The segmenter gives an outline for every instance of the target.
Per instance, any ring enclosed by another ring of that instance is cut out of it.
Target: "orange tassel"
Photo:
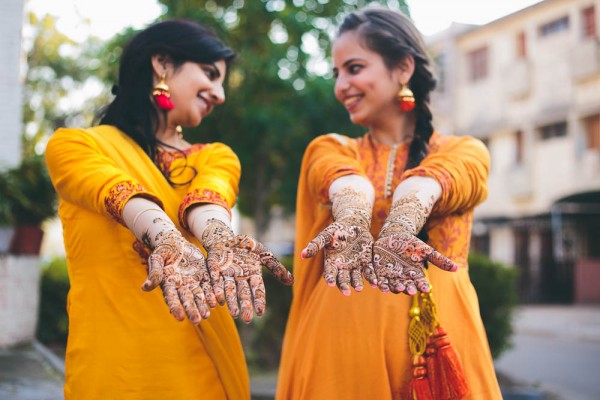
[[[427,345],[425,354],[426,360],[427,375],[429,380],[431,392],[434,399],[438,399],[439,395],[437,392],[437,383],[436,383],[439,378],[439,364],[436,357],[436,349],[433,343],[432,336],[430,336]]]
[[[426,361],[424,357],[420,355],[413,356],[412,367],[412,378],[409,384],[410,399],[415,400],[433,400],[433,398],[430,387],[430,383],[427,376]]]
[[[458,355],[450,343],[449,339],[445,330],[438,326],[433,335],[432,341],[435,348],[435,354],[427,364],[438,364],[430,368],[435,374],[435,380],[432,382],[435,388],[432,392],[436,395],[435,400],[461,400],[468,392],[468,387],[463,369]]]

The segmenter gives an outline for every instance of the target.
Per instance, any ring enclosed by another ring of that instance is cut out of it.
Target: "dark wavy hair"
[[[338,37],[347,31],[355,31],[366,48],[381,55],[387,68],[391,69],[397,66],[406,56],[411,55],[415,62],[415,70],[408,84],[414,94],[415,102],[416,121],[414,136],[410,147],[406,169],[418,166],[428,152],[429,140],[433,132],[432,115],[429,105],[430,93],[435,87],[436,80],[430,67],[430,62],[422,36],[408,17],[402,13],[382,8],[368,8],[349,14],[344,20],[338,30]]]
[[[151,58],[155,55],[163,55],[173,63],[176,70],[186,62],[213,63],[223,59],[228,67],[235,56],[235,52],[224,44],[212,30],[196,22],[182,19],[173,19],[154,24],[135,35],[124,48],[119,64],[118,86],[113,88],[114,100],[104,109],[100,111],[98,118],[100,123],[115,126],[133,139],[155,161],[157,152],[157,141],[154,135],[161,121],[159,113],[167,113],[162,110],[158,111],[153,102],[151,94],[153,87],[153,70]]]

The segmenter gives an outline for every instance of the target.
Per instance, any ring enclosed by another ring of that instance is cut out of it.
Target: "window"
[[[522,59],[526,58],[527,55],[526,38],[525,32],[522,31],[517,34],[516,39],[516,54],[517,58]]]
[[[592,6],[586,8],[582,10],[582,15],[583,37],[586,38],[592,38],[596,37],[596,23],[595,8],[592,4]]]
[[[519,130],[515,134],[515,162],[520,165],[523,161],[524,155],[524,143],[523,132]]]
[[[560,18],[545,24],[540,27],[540,36],[548,36],[560,32],[568,30],[569,26],[569,20],[568,15],[564,17]]]
[[[558,137],[562,137],[566,136],[567,132],[567,122],[560,122],[553,124],[547,125],[540,128],[540,136],[542,140],[545,140]]]
[[[600,150],[600,114],[596,114],[585,119],[584,123],[586,134],[586,148],[591,149]]]
[[[476,50],[472,51],[467,54],[469,71],[469,77],[470,81],[476,81],[481,80],[487,77],[488,69],[488,47],[483,47]]]

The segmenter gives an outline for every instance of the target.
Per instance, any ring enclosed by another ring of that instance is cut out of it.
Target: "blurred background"
[[[600,384],[595,376],[600,362],[600,0],[509,0],[496,2],[424,0],[389,1],[345,0],[103,0],[3,0],[0,22],[0,53],[5,64],[0,72],[0,243],[0,399],[61,399],[61,372],[68,327],[65,305],[69,286],[60,223],[56,217],[56,199],[42,159],[47,140],[58,127],[86,127],[93,124],[95,113],[110,100],[122,46],[138,30],[155,21],[175,17],[191,18],[211,26],[239,55],[230,72],[226,89],[227,101],[197,128],[183,130],[188,142],[222,141],[232,147],[242,162],[242,179],[234,223],[238,232],[250,234],[267,243],[290,268],[293,249],[296,187],[302,153],[314,136],[333,131],[353,136],[362,135],[365,129],[351,125],[344,109],[334,98],[329,49],[336,26],[347,12],[373,3],[406,12],[425,36],[439,82],[432,99],[435,128],[444,134],[470,135],[483,139],[492,156],[489,199],[476,210],[470,264],[472,281],[480,297],[481,311],[505,398],[600,399]],[[254,398],[272,398],[282,338],[292,293],[266,276],[269,305],[266,315],[247,326],[239,325],[251,373]]]

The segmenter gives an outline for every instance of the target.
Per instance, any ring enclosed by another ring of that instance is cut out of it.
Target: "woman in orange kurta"
[[[318,137],[309,146],[304,155],[298,188],[294,296],[285,335],[276,398],[282,399],[415,399],[409,389],[412,355],[409,346],[409,310],[419,292],[430,293],[437,304],[437,315],[461,361],[468,389],[467,399],[501,399],[485,333],[479,313],[477,296],[469,279],[467,260],[474,207],[487,197],[488,152],[480,141],[470,137],[444,136],[433,131],[427,101],[435,83],[430,71],[422,40],[410,21],[398,13],[387,10],[369,8],[347,16],[333,45],[334,73],[336,77],[335,96],[345,105],[353,122],[368,127],[370,131],[358,140],[334,133]],[[428,246],[416,238],[426,232]],[[424,276],[422,264],[429,260],[428,273]],[[406,86],[413,90],[407,97]]]
[[[240,174],[239,160],[229,147],[219,143],[191,145],[180,136],[179,126],[196,126],[218,105],[224,101],[223,80],[234,53],[205,27],[189,21],[173,20],[153,25],[135,36],[124,50],[120,64],[119,87],[114,100],[103,113],[101,125],[88,129],[59,129],[47,144],[46,157],[50,175],[60,197],[59,215],[62,220],[71,288],[68,299],[69,331],[66,355],[65,399],[246,399],[250,398],[247,371],[238,333],[230,314],[249,322],[253,314],[264,313],[264,289],[260,272],[261,264],[265,264],[285,283],[291,284],[291,276],[264,246],[248,237],[232,234],[229,211],[235,202]],[[198,246],[202,245],[208,254],[208,261]]]

